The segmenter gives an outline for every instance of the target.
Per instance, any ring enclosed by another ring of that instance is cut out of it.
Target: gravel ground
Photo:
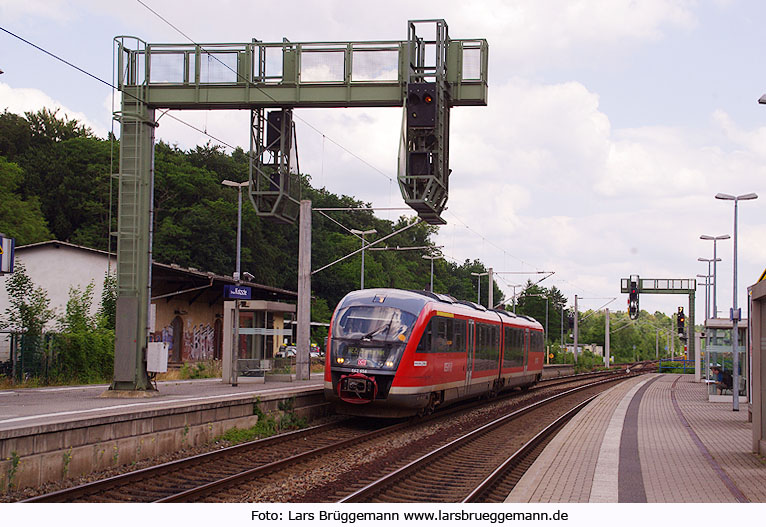
[[[332,493],[346,487],[350,477],[357,479],[369,469],[403,459],[420,443],[435,444],[443,442],[473,427],[476,421],[489,421],[525,404],[548,396],[555,388],[545,388],[527,393],[520,393],[510,399],[495,401],[447,419],[438,419],[424,423],[396,436],[393,441],[391,437],[350,448],[343,452],[322,456],[303,466],[303,472],[279,479],[263,478],[256,485],[246,484],[229,490],[225,501],[242,503],[253,502],[318,502],[332,499]],[[156,465],[228,447],[232,443],[220,441],[198,447],[185,449],[176,452],[76,478],[46,484],[37,488],[24,488],[0,495],[0,502],[13,502]],[[338,419],[337,415],[310,423],[314,425]]]
[[[74,478],[69,478],[63,481],[47,483],[39,487],[29,487],[12,491],[4,494],[0,494],[0,503],[14,502],[91,482],[131,472],[145,468],[198,455],[233,446],[233,443],[226,441],[217,441],[196,447],[184,449],[149,459],[139,461],[132,464],[119,466],[105,471],[101,471]],[[311,423],[312,426],[339,419],[336,415],[330,417],[317,419]]]
[[[477,421],[487,422],[529,402],[542,398],[542,391],[522,394],[509,400],[495,402],[449,418],[426,422],[394,437],[389,436],[338,452],[323,456],[301,466],[303,472],[286,476],[282,474],[263,478],[254,484],[246,484],[227,490],[225,501],[240,503],[265,502],[271,503],[288,502],[319,502],[334,501],[334,494],[348,488],[348,481],[359,481],[362,476],[382,466],[416,457],[421,449],[448,442],[455,437],[475,428]]]

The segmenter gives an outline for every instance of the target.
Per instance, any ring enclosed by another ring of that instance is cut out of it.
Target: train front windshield
[[[343,309],[336,317],[336,321],[332,329],[332,339],[331,348],[333,365],[370,369],[370,368],[391,369],[395,368],[403,352],[417,318],[415,315],[396,308],[377,306],[352,306]]]

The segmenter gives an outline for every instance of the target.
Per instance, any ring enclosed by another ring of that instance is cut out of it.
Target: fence
[[[665,372],[672,373],[694,373],[694,361],[690,360],[664,359],[660,359],[659,367],[658,371],[661,373]]]

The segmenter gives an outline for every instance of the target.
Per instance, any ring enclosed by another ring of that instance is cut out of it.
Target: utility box
[[[148,342],[147,359],[147,371],[151,373],[163,373],[167,372],[168,356],[168,343],[164,342]]]

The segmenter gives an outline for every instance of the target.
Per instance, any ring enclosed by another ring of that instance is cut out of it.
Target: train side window
[[[451,351],[456,352],[465,352],[466,348],[466,324],[464,320],[456,319],[454,322],[453,341],[453,345]]]
[[[417,347],[416,351],[420,353],[427,353],[431,351],[432,347],[432,326],[435,319],[431,319],[425,328]]]
[[[524,332],[522,329],[510,327],[505,327],[505,342],[504,359],[503,363],[504,367],[514,367],[523,365],[524,355]]]

